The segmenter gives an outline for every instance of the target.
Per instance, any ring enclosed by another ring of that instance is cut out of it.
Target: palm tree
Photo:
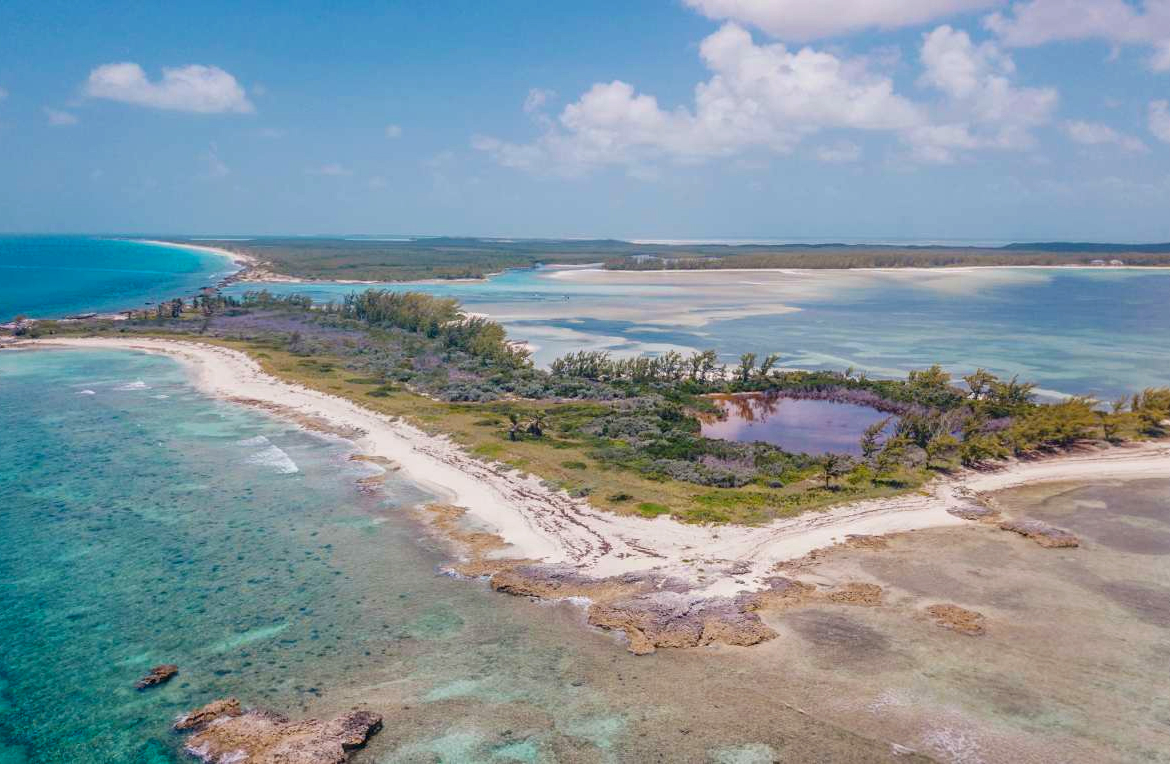
[[[542,437],[546,422],[546,415],[542,412],[536,412],[530,421],[527,428],[527,432],[537,437]]]

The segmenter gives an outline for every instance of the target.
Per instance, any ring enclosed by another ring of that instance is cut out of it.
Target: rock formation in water
[[[708,598],[676,592],[662,591],[607,603],[594,603],[589,609],[588,620],[591,625],[624,632],[628,637],[630,651],[636,654],[650,653],[659,647],[694,647],[719,642],[733,645],[748,646],[774,638],[777,633],[762,622],[754,610],[754,595]]]
[[[178,719],[174,727],[179,730],[196,730],[184,748],[187,753],[209,764],[345,764],[353,751],[364,746],[370,737],[382,728],[382,717],[378,714],[363,710],[353,711],[328,721],[314,719],[291,721],[281,714],[261,709],[242,710],[239,701],[233,697],[212,702]]]
[[[1017,533],[1026,537],[1047,548],[1073,547],[1079,546],[1079,539],[1073,534],[1036,520],[1006,520],[997,525],[1000,529]]]
[[[213,701],[200,708],[190,712],[178,718],[173,725],[174,730],[185,731],[199,728],[219,717],[240,716],[243,712],[240,702],[237,698],[231,697]]]
[[[152,668],[149,673],[136,682],[135,686],[137,690],[142,690],[165,683],[175,676],[179,671],[178,666],[171,664],[162,664]]]

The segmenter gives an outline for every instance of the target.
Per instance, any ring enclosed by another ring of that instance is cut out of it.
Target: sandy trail
[[[505,555],[576,565],[585,575],[606,576],[653,569],[693,581],[696,590],[712,596],[762,587],[775,563],[796,558],[856,534],[881,534],[966,523],[946,510],[970,503],[969,492],[999,490],[1027,483],[1154,478],[1170,476],[1170,443],[1151,443],[1030,463],[1015,463],[992,473],[973,473],[937,480],[918,493],[845,505],[755,527],[689,525],[664,516],[652,520],[603,512],[503,465],[480,461],[445,437],[430,435],[404,421],[374,412],[344,398],[285,382],[265,373],[255,361],[240,351],[196,342],[149,338],[70,338],[19,343],[17,347],[93,348],[133,350],[168,355],[190,367],[195,384],[207,394],[282,410],[297,417],[324,419],[337,428],[361,432],[355,440],[362,453],[395,461],[406,476],[449,503],[466,508],[470,517],[498,533],[510,546]]]

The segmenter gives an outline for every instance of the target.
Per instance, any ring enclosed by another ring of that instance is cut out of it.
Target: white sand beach
[[[859,534],[883,534],[967,523],[947,510],[971,504],[970,493],[994,491],[1031,483],[1158,478],[1170,474],[1170,442],[1133,445],[1027,463],[1012,463],[995,472],[969,472],[952,478],[938,479],[919,492],[891,498],[858,502],[756,527],[690,525],[663,516],[652,520],[603,512],[505,466],[477,460],[448,439],[426,433],[407,422],[382,415],[343,398],[284,382],[264,372],[254,359],[236,350],[194,342],[149,338],[67,338],[16,343],[16,349],[41,347],[122,349],[164,354],[187,365],[197,386],[207,394],[286,412],[294,417],[325,420],[337,428],[361,432],[355,441],[362,453],[395,461],[407,476],[451,504],[466,508],[477,524],[493,529],[509,545],[504,556],[571,564],[587,575],[604,576],[652,569],[693,581],[697,590],[713,596],[762,587],[774,565]]]

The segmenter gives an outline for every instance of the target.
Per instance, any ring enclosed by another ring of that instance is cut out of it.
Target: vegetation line
[[[757,523],[847,501],[894,494],[918,487],[936,474],[1007,458],[1058,452],[1087,440],[1119,441],[1165,436],[1170,415],[1170,388],[1147,390],[1105,406],[1082,396],[1055,403],[1036,402],[1032,385],[978,370],[956,381],[938,366],[911,372],[906,379],[873,379],[853,371],[790,371],[779,369],[780,356],[744,354],[734,366],[721,365],[715,351],[618,359],[602,352],[575,352],[556,360],[548,371],[534,368],[524,348],[509,341],[499,323],[463,314],[456,299],[373,290],[320,306],[303,296],[277,297],[260,290],[236,299],[209,290],[191,300],[173,299],[123,320],[17,322],[17,335],[136,334],[214,340],[249,352],[278,377],[349,398],[382,413],[403,416],[431,431],[445,432],[480,457],[505,462],[610,511],[651,516],[669,513],[684,521]],[[703,437],[699,417],[720,415],[711,393],[821,399],[867,405],[891,415],[859,435],[858,455],[790,453],[768,442],[740,443]]]

